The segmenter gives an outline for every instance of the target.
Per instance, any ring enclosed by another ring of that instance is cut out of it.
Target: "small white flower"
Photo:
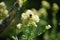
[[[31,23],[36,27],[37,27],[37,24],[34,22]]]
[[[17,23],[17,27],[19,30],[22,26],[22,24],[20,22],[18,25]]]
[[[40,18],[36,15],[35,14],[33,20],[36,22],[38,23],[40,19],[38,19]],[[34,19],[35,19],[36,20],[34,20]]]
[[[26,20],[27,19],[27,15],[24,13],[22,13],[22,19]]]
[[[5,10],[4,13],[6,16],[6,17],[10,16],[8,14],[8,10]]]
[[[47,24],[46,29],[50,29],[51,27],[52,26],[48,25]]]
[[[0,5],[0,12],[3,12],[6,8],[6,6],[4,2],[1,2]]]
[[[37,24],[34,22],[28,22],[30,23],[26,26],[34,25],[33,26],[37,27]]]
[[[8,14],[8,10],[5,10],[4,13],[7,14]]]

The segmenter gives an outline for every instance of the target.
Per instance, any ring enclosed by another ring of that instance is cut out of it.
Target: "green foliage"
[[[58,20],[56,19],[56,15],[57,15],[59,8],[58,4],[55,3],[55,4],[53,4],[52,9],[49,2],[45,1],[42,0],[42,2],[41,2],[41,8],[39,8],[39,10],[37,10],[35,8],[28,9],[26,8],[29,5],[28,2],[29,2],[28,0],[21,0],[21,4],[20,3],[19,1],[17,1],[17,0],[15,1],[15,0],[9,0],[9,1],[5,1],[7,7],[6,9],[8,9],[8,14],[9,16],[8,17],[5,17],[6,15],[4,13],[0,13],[0,22],[2,23],[6,18],[11,17],[8,20],[10,20],[10,21],[8,21],[8,23],[7,23],[8,25],[6,26],[4,25],[4,27],[6,27],[6,28],[2,29],[3,31],[0,33],[0,37],[4,38],[3,37],[6,37],[6,40],[37,40],[37,36],[39,36],[42,35],[44,33],[43,38],[44,40],[60,40],[60,33],[56,33],[56,29],[57,29],[58,22],[57,22]],[[47,10],[49,10],[50,11],[50,9],[53,11],[51,13],[52,14],[52,25],[51,24],[49,24],[48,20],[49,21],[48,15],[50,14],[48,12]],[[32,9],[36,10],[36,12],[33,11]],[[3,19],[4,18],[4,20],[2,20],[2,22],[1,22],[1,19]],[[27,10],[30,10],[28,13]],[[23,15],[23,13],[26,13]],[[20,5],[22,5],[21,7]],[[37,20],[39,21],[37,22]],[[51,30],[49,30],[51,28]],[[22,34],[19,34],[22,33]],[[19,5],[17,6],[17,5]],[[57,8],[55,9],[55,8]],[[1,16],[1,15],[3,15]],[[35,18],[35,17],[37,17]],[[13,4],[13,5],[12,4]],[[31,6],[31,5],[30,5]],[[23,16],[22,16],[23,15]],[[9,24],[8,23],[9,23]],[[1,27],[1,26],[0,26]],[[1,28],[0,28],[1,29]],[[21,36],[20,36],[21,35]]]

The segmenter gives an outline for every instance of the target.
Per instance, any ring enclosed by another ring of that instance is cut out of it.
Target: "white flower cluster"
[[[9,16],[8,13],[8,9],[7,11],[6,6],[4,2],[1,2],[0,5],[0,19],[4,19],[1,17],[5,17],[4,18],[8,16]]]
[[[8,13],[8,9],[7,11],[6,6],[4,2],[1,2],[0,5],[0,22],[1,24],[2,20],[9,16]]]
[[[4,2],[1,2],[0,5],[0,13],[8,14],[8,9],[7,11],[6,6]]]
[[[23,12],[21,18],[23,23],[26,24],[27,23],[29,27],[29,25],[33,25],[37,27],[36,23],[38,23],[40,19],[39,20],[39,16],[34,14],[35,13],[30,10],[27,10],[24,14]]]

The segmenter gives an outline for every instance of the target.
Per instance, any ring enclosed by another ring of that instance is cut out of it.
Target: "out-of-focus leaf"
[[[47,25],[47,22],[43,20],[40,20],[39,24],[38,22],[38,28],[37,26],[36,31],[37,35],[41,35],[44,31],[45,33],[46,28],[45,30],[45,26]]]

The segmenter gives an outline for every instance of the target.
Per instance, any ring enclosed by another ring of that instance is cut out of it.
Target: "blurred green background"
[[[22,34],[23,36],[24,32],[19,32],[17,35],[16,32],[16,24],[20,23],[22,21],[18,21],[21,19],[19,19],[21,16],[21,12],[22,14],[25,10],[34,8],[35,9],[38,11],[38,10],[42,8],[41,4],[42,3],[40,2],[44,0],[27,0],[28,2],[25,3],[20,9],[21,10],[18,10],[19,6],[18,4],[14,5],[14,3],[18,0],[0,0],[1,3],[2,1],[6,3],[7,8],[9,11],[9,13],[8,13],[10,16],[3,20],[2,24],[0,24],[0,30],[1,28],[0,33],[0,40],[20,40],[20,38],[22,38]],[[50,8],[46,10],[48,11],[47,12],[48,14],[46,18],[42,16],[41,19],[41,20],[38,25],[38,26],[42,26],[40,27],[35,28],[37,29],[36,32],[34,31],[36,29],[32,28],[29,29],[32,29],[30,30],[35,29],[32,31],[33,33],[33,31],[36,33],[36,37],[35,35],[34,37],[36,38],[32,39],[26,39],[29,40],[60,40],[60,0],[45,0],[50,4]],[[59,9],[57,13],[55,15],[55,20],[53,16],[54,14],[52,13],[54,13],[52,9],[52,7],[53,3],[57,3],[59,7]],[[45,31],[45,27],[44,26],[48,25],[45,23],[49,22],[47,23],[50,24],[52,26],[49,30]],[[11,35],[14,35],[16,39],[12,38]],[[57,24],[54,24],[54,21],[57,21]],[[40,33],[41,31],[41,34],[37,34],[38,33]],[[28,32],[26,35],[27,37]],[[32,38],[33,36],[29,37]],[[14,25],[15,27],[15,28],[13,27]],[[14,20],[14,21],[13,22],[13,20]],[[52,21],[53,21],[53,22],[52,23]],[[11,26],[11,27],[10,28],[10,26]],[[27,29],[28,31],[28,28]],[[9,29],[11,30],[8,30]],[[38,30],[39,30],[39,31],[38,32]],[[10,35],[9,36],[9,34],[10,34]],[[17,37],[16,38],[16,36],[17,36]],[[18,38],[19,39],[17,39],[17,38]],[[22,39],[22,40],[23,40],[24,39]]]

